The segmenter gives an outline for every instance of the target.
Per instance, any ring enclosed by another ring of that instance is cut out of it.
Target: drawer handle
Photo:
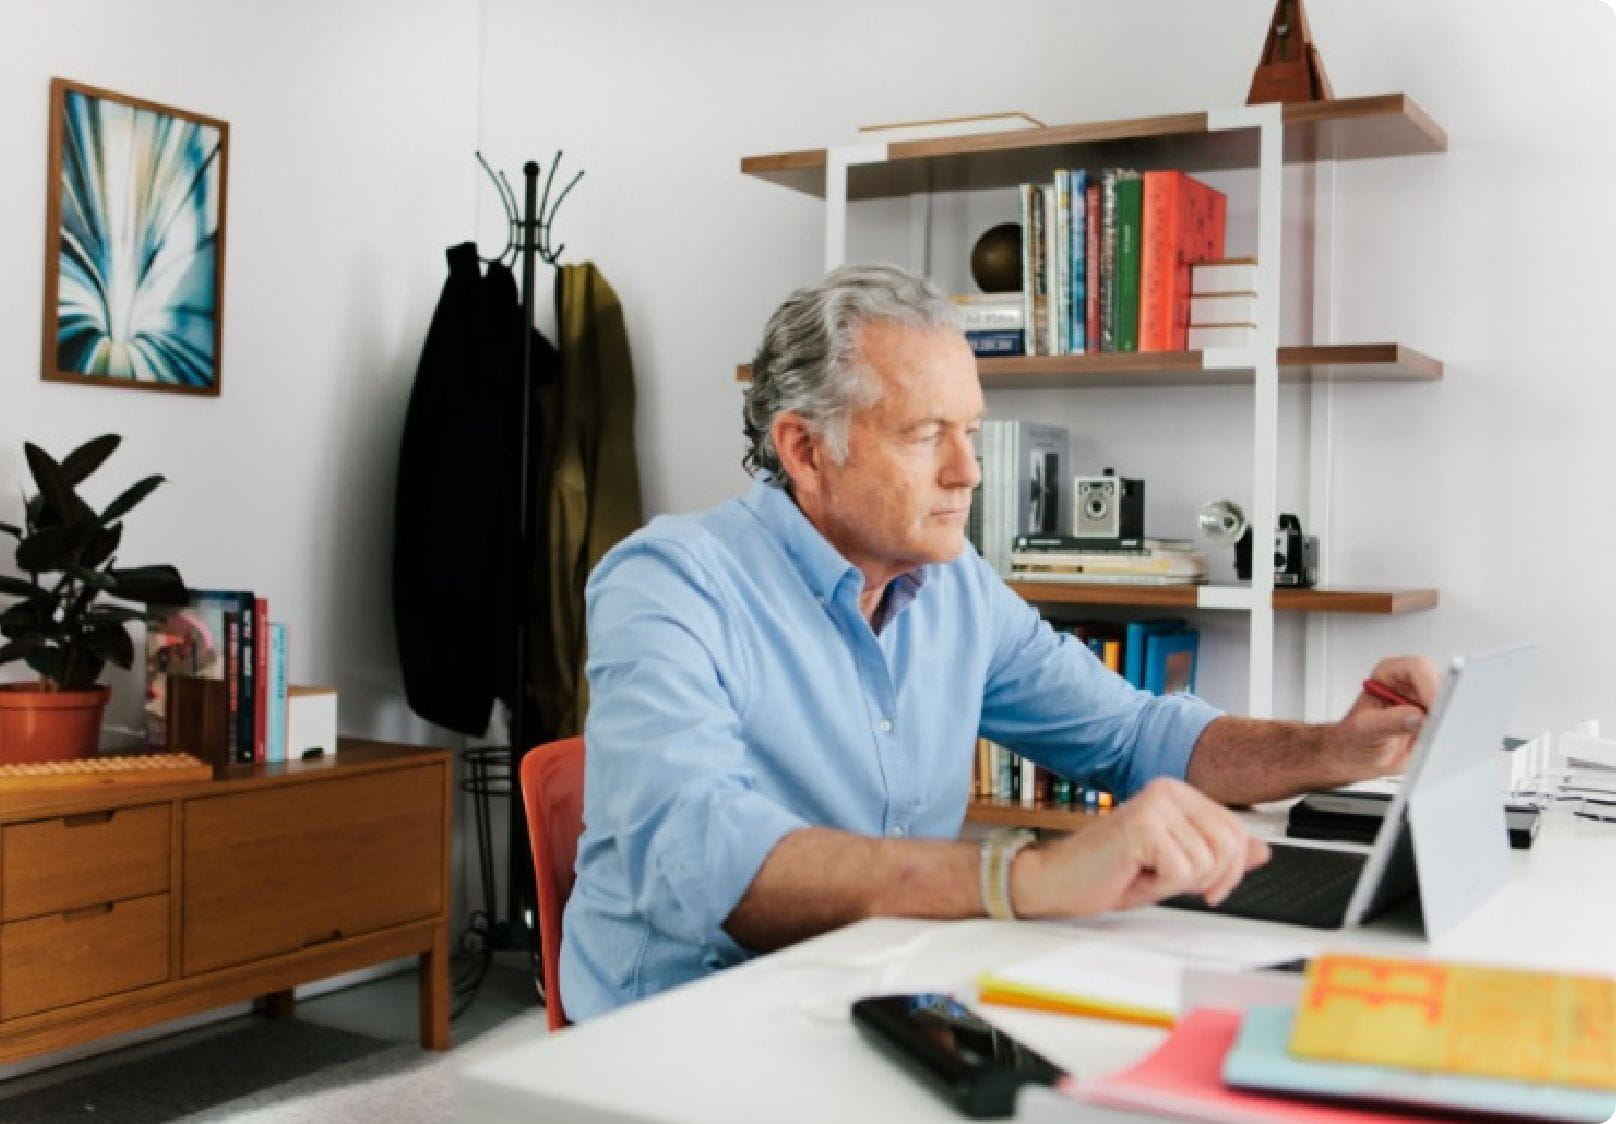
[[[63,817],[62,822],[67,828],[104,824],[111,821],[115,813],[111,810],[102,810],[83,813]]]
[[[306,939],[303,946],[305,948],[335,941],[342,939],[343,935],[340,929],[336,929],[324,934],[319,935]]]
[[[83,920],[107,915],[111,913],[115,903],[107,902],[96,905],[62,913],[61,917],[64,922]]]

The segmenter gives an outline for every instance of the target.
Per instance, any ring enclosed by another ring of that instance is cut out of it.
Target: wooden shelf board
[[[849,199],[888,197],[913,193],[1006,187],[1045,178],[1056,162],[1095,168],[1122,162],[1136,168],[1171,167],[1194,171],[1257,165],[1256,130],[1210,130],[1206,112],[1068,125],[888,144],[888,160],[849,168]],[[1289,162],[1413,155],[1445,151],[1448,143],[1444,131],[1410,97],[1394,94],[1285,105],[1285,160]],[[822,148],[742,157],[741,172],[822,198],[827,152]]]
[[[1173,352],[1115,353],[982,359],[977,362],[984,389],[1044,389],[1048,388],[1252,385],[1253,368],[1206,369],[1201,351]],[[1442,362],[1397,342],[1279,348],[1280,380],[1286,383],[1317,381],[1433,381],[1443,377]],[[737,381],[750,381],[750,365],[737,366]]]
[[[966,821],[999,826],[1024,827],[1072,832],[1082,830],[1109,813],[1110,809],[1089,809],[1038,804],[1029,807],[1018,802],[985,798],[974,798],[967,804]]]
[[[1067,604],[1141,606],[1192,609],[1198,607],[1198,585],[1139,585],[1092,583],[1021,582],[1011,580],[1007,585],[1027,601],[1040,604]],[[1439,603],[1439,591],[1428,588],[1363,588],[1355,589],[1323,588],[1319,589],[1275,589],[1273,596],[1274,610],[1288,612],[1321,612],[1394,615],[1432,609]]]

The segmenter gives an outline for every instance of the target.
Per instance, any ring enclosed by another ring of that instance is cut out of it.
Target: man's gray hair
[[[795,290],[768,320],[760,347],[752,363],[752,379],[743,403],[744,432],[749,445],[742,462],[750,473],[766,472],[771,483],[784,487],[789,483],[771,436],[772,423],[780,413],[793,412],[820,429],[835,463],[844,462],[848,452],[848,424],[851,413],[875,404],[881,388],[856,352],[858,330],[870,321],[887,321],[920,328],[958,328],[956,307],[935,283],[896,266],[881,264],[840,266],[815,283]]]

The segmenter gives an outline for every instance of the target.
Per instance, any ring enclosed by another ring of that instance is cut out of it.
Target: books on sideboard
[[[148,627],[146,637],[146,682],[143,720],[146,749],[186,751],[218,763],[253,764],[285,759],[286,640],[284,624],[269,620],[268,600],[244,589],[194,589],[187,604],[158,609],[162,619]]]

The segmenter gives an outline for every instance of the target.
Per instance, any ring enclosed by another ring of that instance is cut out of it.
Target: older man
[[[966,544],[964,530],[978,470],[971,443],[984,409],[975,363],[946,297],[928,282],[891,266],[851,266],[793,293],[768,321],[744,407],[748,466],[760,479],[745,496],[696,515],[659,518],[606,556],[589,581],[586,826],[563,930],[562,985],[569,1014],[580,1019],[863,917],[1073,916],[1136,907],[1188,891],[1219,902],[1268,852],[1225,807],[1391,772],[1404,763],[1422,712],[1362,695],[1338,724],[1313,726],[1223,716],[1198,698],[1141,693],[1098,663],[1086,647],[1054,632]],[[1086,831],[1038,846],[958,841],[978,732],[1068,776],[1111,789],[1125,802]],[[1428,660],[1383,660],[1373,675],[1406,696],[1428,703],[1437,685]]]

